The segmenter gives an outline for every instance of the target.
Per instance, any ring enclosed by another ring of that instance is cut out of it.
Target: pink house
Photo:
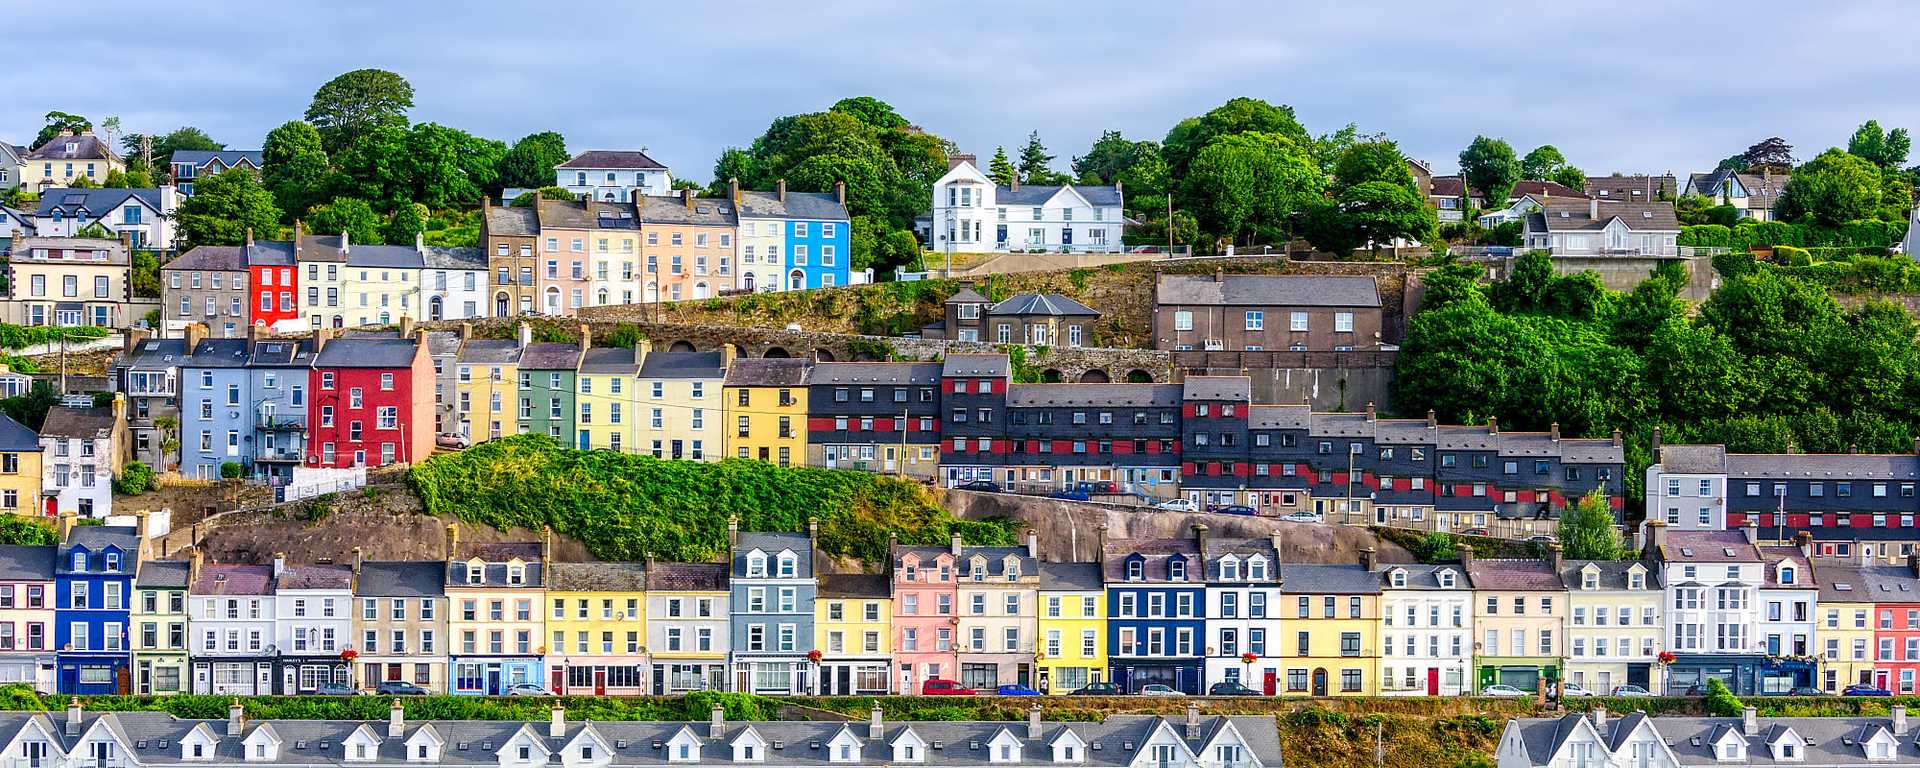
[[[927,679],[958,680],[956,594],[957,577],[955,567],[961,544],[957,534],[948,548],[892,544],[891,550],[893,562],[894,654],[900,693],[917,694]]]

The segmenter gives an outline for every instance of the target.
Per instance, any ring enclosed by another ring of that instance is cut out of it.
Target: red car
[[[928,696],[941,695],[978,695],[976,690],[965,687],[954,681],[936,678],[926,680],[923,684],[921,693]]]

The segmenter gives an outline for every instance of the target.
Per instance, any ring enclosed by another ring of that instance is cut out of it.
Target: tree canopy
[[[1776,214],[1783,220],[1807,220],[1830,227],[1861,219],[1872,218],[1880,208],[1882,179],[1880,170],[1869,160],[1837,149],[1830,149],[1796,170],[1788,181],[1775,207]]]
[[[1905,164],[1911,149],[1911,141],[1906,128],[1896,128],[1884,132],[1876,120],[1867,120],[1850,138],[1847,149],[1848,153],[1862,158],[1882,169],[1898,169]]]
[[[1513,187],[1522,177],[1522,166],[1510,145],[1503,140],[1477,136],[1459,156],[1459,163],[1463,179],[1467,187],[1480,193],[1484,205],[1490,208],[1504,207]]]
[[[195,194],[182,201],[176,216],[176,236],[181,250],[203,245],[235,245],[244,242],[250,229],[258,240],[277,237],[281,215],[272,195],[253,172],[242,169],[230,169],[213,175],[196,179]]]
[[[318,88],[304,115],[306,121],[317,128],[328,152],[339,152],[378,128],[406,128],[407,113],[413,106],[414,89],[404,78],[392,72],[378,69],[359,69],[338,76]]]
[[[1207,144],[1194,158],[1184,181],[1184,196],[1203,229],[1233,240],[1243,235],[1280,241],[1291,228],[1293,218],[1321,200],[1325,182],[1318,165],[1300,143],[1280,133],[1239,133],[1223,136]]]
[[[59,134],[63,129],[76,133],[92,128],[92,122],[83,116],[55,110],[45,114],[43,126],[28,149],[36,149]]]
[[[523,188],[531,189],[551,185],[555,178],[554,167],[567,161],[571,156],[567,151],[563,136],[557,132],[548,131],[529,135],[516,142],[502,157],[498,171],[499,182],[502,187]]]

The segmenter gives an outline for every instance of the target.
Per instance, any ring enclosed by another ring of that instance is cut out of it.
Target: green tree
[[[415,198],[415,172],[423,165],[437,165],[448,158],[441,156],[430,156],[417,161],[407,156],[410,134],[406,128],[381,124],[353,141],[351,145],[337,152],[329,151],[335,165],[327,189],[332,197],[352,197],[368,202],[375,210],[388,211]],[[436,131],[421,136],[422,143],[442,137]]]
[[[1873,217],[1879,208],[1882,194],[1882,180],[1880,170],[1866,159],[1835,149],[1830,149],[1796,170],[1788,181],[1776,206],[1776,213],[1784,220],[1807,220],[1827,227],[1836,227],[1847,222]]]
[[[1240,97],[1231,100],[1201,116],[1184,120],[1174,126],[1162,142],[1162,155],[1173,178],[1184,179],[1191,164],[1205,147],[1219,137],[1245,133],[1279,134],[1305,150],[1315,144],[1289,105],[1274,105],[1259,99]]]
[[[1458,559],[1457,543],[1453,535],[1445,532],[1434,531],[1419,539],[1411,548],[1411,553],[1423,563],[1449,562]]]
[[[1791,169],[1795,161],[1792,152],[1793,147],[1779,137],[1770,137],[1751,146],[1740,156],[1742,167],[1736,170],[1758,173],[1764,167],[1779,173],[1784,173]]]
[[[245,476],[245,467],[240,462],[234,461],[226,461],[221,464],[219,469],[221,478],[225,480],[238,480]]]
[[[542,200],[573,201],[577,198],[572,192],[563,187],[551,186],[544,186],[530,192],[523,193],[510,202],[513,207],[531,207],[537,194]]]
[[[1339,199],[1339,208],[1343,218],[1359,243],[1368,244],[1375,250],[1398,239],[1419,242],[1434,236],[1438,225],[1436,214],[1412,186],[1382,181],[1370,181],[1342,190]]]
[[[1739,717],[1743,715],[1744,707],[1742,703],[1719,678],[1708,678],[1706,686],[1706,694],[1703,702],[1707,715],[1715,717]]]
[[[1897,128],[1884,132],[1876,120],[1867,120],[1850,138],[1847,149],[1848,153],[1862,158],[1883,169],[1898,169],[1904,164],[1911,149],[1911,140],[1905,128]]]
[[[149,189],[156,187],[152,177],[146,170],[133,170],[125,171],[115,170],[109,172],[100,185],[104,188]]]
[[[1628,553],[1619,531],[1606,494],[1597,490],[1583,497],[1573,509],[1564,511],[1558,527],[1557,537],[1566,558],[1580,560],[1618,560],[1627,557]]]
[[[1502,140],[1477,135],[1466,150],[1461,152],[1459,159],[1460,170],[1467,187],[1479,192],[1485,206],[1491,208],[1504,206],[1515,183],[1521,179],[1521,166],[1511,146]]]
[[[140,250],[132,253],[130,257],[130,267],[129,282],[132,295],[139,298],[161,298],[158,260],[152,251]]]
[[[1048,153],[1036,130],[1030,133],[1026,144],[1021,150],[1018,165],[1022,183],[1032,185],[1053,185],[1065,183],[1063,176],[1050,168],[1050,164],[1055,156]]]
[[[879,99],[868,96],[856,96],[842,99],[830,107],[830,111],[851,115],[863,123],[874,128],[887,131],[906,128],[910,123],[897,112],[893,106]]]
[[[51,382],[36,379],[25,394],[0,399],[0,412],[29,429],[38,431],[44,424],[44,420],[49,409],[60,402],[60,395]]]
[[[346,233],[352,243],[378,244],[382,241],[380,236],[381,220],[367,201],[358,198],[336,197],[330,202],[313,209],[310,219],[311,231],[317,234],[330,234]]]
[[[1544,180],[1552,178],[1557,172],[1567,165],[1567,161],[1561,152],[1552,145],[1542,145],[1529,152],[1521,161],[1521,173],[1523,179],[1534,180]]]
[[[281,213],[272,195],[254,173],[240,169],[231,169],[213,175],[199,178],[195,183],[195,194],[182,202],[176,215],[176,237],[181,251],[201,245],[234,245],[244,242],[250,230],[262,240],[277,235]]]
[[[417,203],[400,206],[389,218],[383,229],[383,236],[386,243],[398,245],[410,245],[416,241],[416,236],[424,232],[430,213],[425,206]]]
[[[287,219],[299,218],[327,196],[331,167],[319,133],[311,124],[301,121],[290,121],[268,132],[262,150],[262,179]]]
[[[1567,164],[1558,169],[1546,179],[1583,193],[1586,188],[1586,175],[1582,169]]]
[[[178,151],[215,151],[225,149],[225,144],[215,141],[201,129],[190,126],[184,126],[164,135],[151,137],[152,167],[144,166],[144,158],[148,136],[144,134],[129,134],[121,139],[122,150],[130,170],[141,170],[152,174],[155,169],[170,170],[172,155]]]
[[[408,133],[400,156],[406,187],[404,195],[387,197],[393,210],[408,201],[420,203],[434,209],[477,206],[486,191],[498,189],[498,167],[507,150],[502,142],[479,138],[460,130],[431,123],[416,124]]]
[[[1018,176],[1018,171],[1007,155],[1004,146],[997,146],[995,154],[988,164],[987,175],[997,184],[1003,186],[1010,186]]]
[[[1299,143],[1277,133],[1240,133],[1222,137],[1208,144],[1195,158],[1184,182],[1185,197],[1204,231],[1237,240],[1241,236],[1280,239],[1290,228],[1292,218],[1321,200],[1325,181],[1318,166]]]
[[[1157,156],[1157,146],[1149,142],[1136,142],[1125,139],[1119,131],[1107,130],[1093,144],[1086,155],[1073,158],[1072,167],[1075,174],[1084,177],[1090,174],[1098,179],[1097,184],[1111,184],[1120,179],[1123,173],[1144,160],[1148,151]]]
[[[567,151],[563,135],[556,132],[546,131],[529,135],[520,139],[502,156],[498,170],[499,185],[508,188],[536,188],[551,185],[555,178],[555,166],[566,162],[571,156]]]
[[[1335,162],[1331,191],[1336,197],[1354,187],[1371,182],[1380,182],[1414,189],[1415,183],[1405,158],[1394,142],[1382,139],[1352,144]]]
[[[44,117],[45,122],[29,149],[36,149],[52,139],[64,130],[77,134],[92,127],[92,122],[82,116],[55,110],[47,112]]]
[[[359,69],[342,74],[318,88],[303,118],[318,130],[329,153],[340,152],[377,128],[386,127],[405,130],[407,123],[407,113],[413,106],[413,88],[404,78],[392,72],[376,69]]]

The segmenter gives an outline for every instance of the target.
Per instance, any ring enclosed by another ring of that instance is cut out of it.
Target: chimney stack
[[[560,700],[556,698],[550,711],[549,736],[554,739],[564,738],[566,729],[565,720],[565,711]]]
[[[1497,436],[1499,433],[1498,422],[1497,417],[1489,416],[1487,422],[1487,427],[1489,435]]]
[[[741,199],[740,186],[737,177],[730,177],[728,180],[729,194],[729,200],[733,203],[737,205]]]
[[[1798,549],[1803,557],[1812,557],[1812,536],[1810,532],[1806,531],[1801,531],[1796,533],[1794,539],[1796,548]]]
[[[844,207],[846,203],[846,183],[842,180],[835,181],[835,193],[837,202]]]
[[[1214,274],[1214,281],[1217,283],[1224,283],[1224,267],[1216,267]]]
[[[314,353],[317,357],[327,343],[332,337],[332,329],[328,328],[319,328],[314,330],[313,341]]]
[[[1758,544],[1758,524],[1757,517],[1751,516],[1747,518],[1743,531],[1746,541],[1750,544]]]
[[[691,209],[695,206],[693,202],[695,190],[690,188],[684,188],[679,191],[682,202],[686,208]]]
[[[1474,549],[1470,544],[1464,543],[1460,543],[1456,545],[1457,556],[1463,569],[1470,568],[1474,561]]]
[[[1746,736],[1754,736],[1758,735],[1760,730],[1757,715],[1757,708],[1753,706],[1747,706],[1743,708],[1742,721],[1742,733]]]
[[[1648,520],[1643,527],[1646,532],[1646,546],[1651,552],[1656,553],[1664,546],[1666,534],[1664,520]],[[1659,555],[1649,555],[1655,557]]]
[[[1550,428],[1550,436],[1551,440],[1557,443],[1561,438],[1560,427],[1559,423],[1556,421],[1551,423]]]
[[[345,229],[341,233],[341,245],[340,249],[343,255],[350,253],[350,235]]]
[[[1104,552],[1107,540],[1109,529],[1108,524],[1102,523],[1097,528],[1097,542],[1098,548],[1096,551],[1094,560],[1099,561],[1105,558]]]
[[[1020,180],[1016,172],[1016,174],[1009,178],[1009,190],[1017,192],[1019,188]]]
[[[231,702],[229,709],[229,716],[226,731],[228,737],[238,737],[242,734],[244,727],[244,709],[239,700],[236,696]],[[69,709],[69,721],[77,720],[78,710],[78,701],[76,697]]]
[[[389,717],[386,734],[387,738],[399,738],[403,736],[405,728],[404,709],[399,698],[395,697],[392,701],[389,712]]]
[[[458,547],[460,537],[457,523],[450,523],[445,527],[446,559],[450,561],[457,559]]]
[[[712,708],[710,714],[710,721],[709,738],[716,741],[722,739],[725,731],[725,709],[717,702]]]
[[[1204,562],[1208,531],[1209,527],[1203,523],[1197,523],[1192,526],[1196,547],[1200,558]]]
[[[584,323],[579,325],[579,349],[583,353],[591,347],[591,327]]]
[[[870,710],[870,715],[868,731],[868,739],[873,740],[880,740],[884,736],[883,713],[876,699]]]
[[[1426,417],[1428,429],[1437,428],[1437,415],[1435,410],[1429,409]]]
[[[1546,560],[1550,568],[1557,574],[1560,570],[1563,550],[1561,544],[1551,542],[1546,544]]]
[[[1608,713],[1604,706],[1594,706],[1591,711],[1593,727],[1604,736],[1606,732],[1605,729]]]
[[[950,554],[956,558],[960,556],[962,547],[962,537],[960,533],[955,532],[950,535]]]
[[[1365,547],[1360,550],[1360,563],[1363,567],[1363,569],[1370,572],[1376,569],[1377,563],[1377,553],[1374,547]]]
[[[1043,739],[1042,707],[1036,703],[1028,708],[1027,719],[1027,736],[1029,740],[1037,741]]]
[[[254,244],[254,234],[252,226],[248,226],[245,231],[245,246],[250,249]]]
[[[1367,401],[1365,414],[1367,422],[1372,422],[1376,420],[1376,411],[1374,402]]]
[[[205,323],[195,322],[188,324],[184,330],[187,354],[191,355],[199,343],[207,338],[208,332],[208,327]]]
[[[1589,218],[1595,220],[1599,218],[1599,197],[1590,198],[1589,211],[1590,215]]]
[[[1892,734],[1898,737],[1906,736],[1908,730],[1907,713],[1905,705],[1894,705],[1890,707],[1891,725]]]
[[[273,576],[277,579],[282,576],[286,568],[286,553],[282,552],[274,552],[272,560],[272,568]]]
[[[67,708],[64,729],[68,736],[80,736],[83,705],[77,696],[72,696]],[[233,724],[229,726],[230,735],[237,735],[240,709],[236,698],[233,710]]]
[[[1185,738],[1190,741],[1198,740],[1201,736],[1200,718],[1197,703],[1189,702],[1186,710],[1185,731]]]
[[[737,515],[733,515],[728,518],[728,537],[730,547],[737,546],[738,542],[739,528],[739,520]]]
[[[402,315],[398,321],[398,327],[399,335],[402,339],[412,336],[413,326],[413,320],[410,315]]]
[[[519,347],[523,350],[532,343],[532,330],[530,324],[522,320],[517,327],[517,342]]]
[[[776,179],[776,195],[779,202],[783,203],[786,201],[787,187],[785,178]]]
[[[459,339],[463,347],[465,343],[471,339],[473,334],[473,327],[471,322],[462,322],[458,329]]]
[[[363,547],[353,547],[353,572],[356,577],[362,572],[364,561],[364,552]]]
[[[1037,530],[1033,528],[1029,527],[1026,532],[1026,545],[1027,555],[1037,559],[1039,556],[1037,545]]]

